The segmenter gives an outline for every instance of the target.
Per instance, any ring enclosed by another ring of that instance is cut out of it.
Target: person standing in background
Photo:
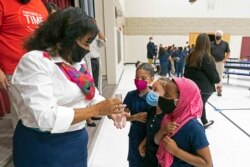
[[[224,31],[218,30],[215,33],[215,40],[211,42],[211,53],[212,55],[215,59],[216,63],[216,67],[217,71],[219,74],[220,79],[220,83],[218,84],[217,85],[217,94],[218,96],[222,96],[222,81],[224,69],[224,64],[230,56],[230,50],[229,45],[226,41],[222,40],[223,32]]]
[[[183,53],[183,47],[179,47],[178,50],[175,55],[174,59],[176,64],[176,69],[175,67],[176,71],[176,76],[179,77],[183,77],[183,71],[185,64],[185,59],[186,55],[184,51]]]
[[[100,76],[100,69],[101,71],[100,64],[100,57],[99,48],[100,48],[104,47],[106,43],[106,39],[103,33],[98,29],[98,33],[96,38],[95,39],[90,45],[90,53],[89,53],[84,57],[84,61],[85,60],[90,73],[94,79],[95,86],[101,93],[102,91],[102,87],[103,86],[99,85],[99,82],[102,78],[102,76]],[[91,127],[95,127],[96,126],[95,122],[92,121],[95,120],[99,120],[102,118],[100,117],[94,117],[87,119],[87,125]]]
[[[42,1],[40,0],[14,0],[12,1],[0,0],[0,46],[1,50],[0,55],[0,89],[7,89],[10,85],[10,80],[17,65],[19,61],[25,52],[23,45],[24,41],[28,38],[37,27],[40,23],[47,19],[48,13]],[[14,126],[17,122],[17,118],[15,106],[11,106],[12,122]],[[12,99],[10,89],[8,91],[11,101]]]
[[[151,64],[153,63],[153,59],[154,59],[156,55],[154,54],[156,53],[155,48],[155,44],[153,42],[153,37],[149,37],[149,41],[147,45],[147,54],[148,64],[152,65]]]
[[[155,45],[155,56],[153,58],[153,64],[156,65],[156,62],[158,53],[159,49],[158,51],[158,47],[159,46]]]
[[[203,103],[203,109],[201,119],[204,128],[207,128],[215,122],[212,120],[208,121],[206,117],[206,103],[209,98],[215,90],[215,84],[218,84],[220,81],[219,75],[216,69],[214,58],[212,56],[210,52],[210,40],[207,34],[203,33],[197,37],[197,38],[195,46],[196,46],[194,50],[187,56],[185,69],[184,76],[192,80],[196,83],[200,90]]]
[[[106,39],[103,33],[99,30],[97,37],[92,43],[90,46],[90,51],[89,55],[90,53],[91,62],[92,72],[95,84],[96,87],[99,88],[99,81],[100,77],[99,79],[100,73],[100,57],[99,48],[100,48],[104,47],[106,43]]]
[[[160,71],[159,75],[164,76],[165,76],[169,73],[168,70],[168,66],[170,54],[166,51],[164,47],[160,47],[159,52],[159,58],[158,56],[160,63]]]

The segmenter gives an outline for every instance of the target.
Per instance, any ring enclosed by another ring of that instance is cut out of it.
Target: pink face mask
[[[141,91],[146,89],[148,85],[147,81],[136,79],[134,79],[135,87],[136,85],[137,90]]]

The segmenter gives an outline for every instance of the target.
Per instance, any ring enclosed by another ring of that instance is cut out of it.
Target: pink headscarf
[[[176,84],[179,91],[179,100],[177,105],[174,111],[170,114],[165,116],[163,119],[161,125],[166,124],[170,121],[174,121],[180,125],[176,130],[175,132],[168,136],[170,136],[170,137],[177,133],[181,128],[184,125],[190,120],[194,118],[199,118],[201,117],[203,105],[199,89],[195,83],[189,79],[185,78],[173,78]],[[166,151],[164,147],[163,142],[161,141],[158,149],[157,156],[159,163],[162,167],[170,167],[173,161],[173,155]]]

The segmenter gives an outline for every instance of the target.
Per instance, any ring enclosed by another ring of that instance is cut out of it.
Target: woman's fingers
[[[114,113],[120,113],[124,112],[124,108],[127,106],[123,104],[117,104],[119,105],[114,105]]]

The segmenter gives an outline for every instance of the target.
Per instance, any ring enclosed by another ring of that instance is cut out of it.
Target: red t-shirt
[[[9,0],[11,1],[4,0],[0,0],[0,69],[6,74],[12,75],[20,59],[25,52],[23,46],[24,42],[32,33],[36,29],[38,25],[48,17],[48,13],[42,1],[40,0],[32,0],[26,4],[22,4],[17,0]]]

